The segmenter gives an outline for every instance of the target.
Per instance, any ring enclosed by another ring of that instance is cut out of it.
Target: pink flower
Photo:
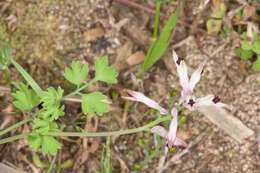
[[[147,105],[147,106],[157,110],[163,115],[167,115],[168,113],[169,112],[158,104],[158,103],[151,99],[147,97],[143,94],[142,93],[130,90],[127,90],[127,94],[128,92],[129,96],[123,96],[122,98],[133,101],[136,101],[141,102]]]
[[[171,114],[173,118],[171,121],[169,128],[169,133],[164,127],[160,126],[156,126],[151,129],[152,134],[153,133],[156,133],[160,135],[160,136],[165,138],[166,140],[165,150],[165,154],[167,154],[168,150],[169,149],[173,147],[173,146],[177,146],[181,148],[186,148],[187,146],[186,142],[181,139],[177,137],[176,136],[177,129],[178,125],[178,113],[176,108],[173,108],[171,112]]]
[[[201,75],[203,72],[203,65],[199,65],[201,66],[192,74],[190,79],[189,79],[187,70],[187,66],[184,60],[185,59],[179,58],[178,57],[174,50],[173,53],[173,58],[175,63],[177,67],[177,71],[180,79],[180,83],[182,87],[181,97],[179,101],[179,104],[182,104],[184,101],[189,100],[189,99],[193,92],[193,90],[195,86],[198,82],[200,79]]]
[[[193,95],[192,97],[194,87],[198,82],[203,72],[203,65],[199,65],[201,66],[192,74],[190,79],[188,78],[187,67],[186,63],[185,62],[182,58],[178,58],[177,54],[173,50],[173,58],[175,63],[177,67],[177,71],[180,79],[180,83],[182,87],[181,97],[178,104],[182,104],[187,108],[191,110],[195,110],[197,108],[201,106],[216,106],[220,107],[227,106],[226,104],[221,103],[219,97],[213,95],[209,95],[201,98],[195,99]]]
[[[201,98],[195,99],[196,98],[191,98],[187,101],[189,102],[184,103],[184,106],[187,108],[191,110],[195,110],[197,108],[201,106],[212,106],[223,107],[227,107],[227,105],[223,103],[221,103],[219,97],[217,97],[219,96],[209,95]]]

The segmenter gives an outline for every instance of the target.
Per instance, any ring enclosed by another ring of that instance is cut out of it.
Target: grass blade
[[[33,79],[17,62],[11,58],[10,59],[11,63],[15,66],[17,70],[21,73],[25,80],[29,83],[32,88],[37,94],[39,97],[43,97],[42,96],[43,91],[39,86]]]
[[[160,58],[164,53],[169,45],[170,42],[172,38],[173,37],[172,32],[175,27],[179,16],[180,9],[180,5],[178,2],[178,6],[176,12],[171,15],[161,33],[157,41],[152,43],[150,47],[145,60],[141,68],[141,73],[145,71],[152,66],[155,62],[159,60]]]

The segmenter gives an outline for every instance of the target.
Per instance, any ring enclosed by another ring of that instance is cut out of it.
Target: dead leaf
[[[117,71],[121,71],[123,69],[127,67],[127,65],[126,61],[128,57],[132,54],[133,42],[129,40],[124,44],[124,45],[117,50],[117,56],[114,64],[113,65],[116,69]]]
[[[133,66],[139,64],[144,61],[144,60],[146,57],[143,51],[138,51],[128,57],[126,61],[129,66]]]
[[[211,15],[211,19],[208,20],[206,26],[207,24],[207,28],[208,34],[213,34],[213,33],[217,34],[220,30],[221,29],[222,19],[225,14],[226,8],[225,3],[220,0],[213,0],[213,6]]]
[[[178,130],[176,135],[178,136],[176,137],[182,138],[180,139],[186,140],[190,138],[190,136],[188,132],[183,130]]]
[[[251,6],[246,6],[243,11],[243,19],[244,21],[251,17],[252,16],[254,16],[256,12],[256,8]]]
[[[85,30],[85,34],[87,41],[94,41],[98,39],[99,38],[103,37],[105,33],[104,29],[102,27],[98,27],[96,28],[90,29],[86,31]]]
[[[223,130],[229,135],[233,138],[240,143],[242,143],[244,139],[254,134],[254,131],[245,126],[242,122],[224,109],[222,108],[211,106],[200,107],[199,109],[199,113],[200,112],[206,116],[212,123],[216,125],[221,129]]]

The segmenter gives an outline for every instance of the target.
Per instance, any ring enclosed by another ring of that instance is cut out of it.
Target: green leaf
[[[18,83],[14,82],[13,85],[19,90],[12,94],[13,98],[14,96],[15,101],[13,103],[15,106],[21,110],[30,110],[36,106],[40,103],[40,99],[37,94],[33,90],[29,89],[28,89],[26,85],[22,83]]]
[[[223,25],[221,32],[221,36],[224,38],[227,38],[229,31],[230,33],[230,29],[227,25]]]
[[[254,63],[252,67],[253,70],[255,71],[259,71],[260,69],[260,55],[258,55],[257,59]]]
[[[46,119],[50,118],[51,121],[55,119],[57,119],[61,116],[64,115],[64,106],[60,104],[62,97],[63,93],[63,89],[60,87],[58,87],[57,91],[52,87],[51,87],[46,90],[48,91],[43,92],[43,95],[41,100],[43,103],[42,105],[43,107],[41,111],[41,118]]]
[[[83,94],[82,99],[82,109],[84,114],[94,115],[95,111],[98,115],[102,116],[102,114],[109,111],[109,104],[104,101],[104,100],[108,97],[99,92],[92,92],[94,93],[87,94]]]
[[[157,41],[152,43],[150,47],[145,60],[143,64],[142,63],[141,71],[143,72],[150,68],[155,62],[157,62],[164,53],[168,47],[170,42],[171,41],[173,36],[172,33],[172,32],[176,25],[179,16],[180,8],[178,3],[178,7],[175,13],[171,14],[171,15],[163,29]]]
[[[109,57],[105,56],[101,58],[96,58],[95,61],[95,69],[96,73],[95,75],[95,79],[98,80],[109,83],[116,83],[117,81],[116,77],[117,77],[118,74],[114,68],[115,67],[112,67],[108,66],[108,58]]]
[[[241,57],[243,60],[247,60],[251,58],[252,58],[252,57],[254,54],[255,53],[251,50],[247,50],[241,49]]]
[[[60,149],[61,149],[62,146],[54,137],[50,136],[42,136],[42,149],[43,155],[47,155],[45,154],[50,153],[51,155],[55,155],[57,154],[57,150]]]
[[[242,52],[242,48],[238,48],[236,49],[235,49],[234,53],[238,56],[240,57]]]
[[[33,157],[33,162],[37,167],[42,168],[49,168],[50,166],[51,165],[43,162],[42,162],[36,153],[34,153],[32,159]]]
[[[40,147],[42,142],[42,138],[41,137],[38,133],[32,132],[30,136],[28,136],[28,143],[30,147],[31,148],[36,152],[38,151]]]
[[[65,75],[64,75],[67,80],[74,84],[78,85],[78,86],[82,84],[82,83],[86,78],[88,74],[88,66],[86,65],[81,65],[83,64],[79,61],[75,61],[77,62],[72,62],[71,69],[70,68],[66,68],[65,71]]]
[[[5,69],[3,68],[7,67],[9,59],[11,58],[11,53],[12,49],[11,48],[8,44],[2,43],[0,45],[0,69]]]
[[[60,130],[59,131],[58,126],[54,121],[53,123],[50,119],[44,120],[46,119],[38,119],[38,118],[34,120],[34,131],[40,134],[43,134],[49,132],[59,132]]]
[[[255,40],[257,41],[254,41],[252,48],[252,49],[256,54],[260,54],[260,40]]]
[[[42,90],[39,86],[27,72],[14,60],[11,57],[10,59],[11,63],[15,66],[17,70],[21,73],[25,80],[29,83],[32,88],[37,94],[39,97],[43,97],[42,96],[43,91]]]
[[[248,39],[246,33],[247,32],[243,32],[241,35],[241,37],[243,40],[247,40]]]
[[[209,34],[215,33],[216,34],[220,31],[222,22],[222,18],[224,17],[226,9],[225,3],[221,1],[213,1],[212,11],[211,15],[211,19],[208,20],[206,24],[207,30]]]
[[[241,48],[244,50],[251,50],[253,47],[252,43],[251,45],[247,40],[242,40],[241,43]]]
[[[47,155],[45,154],[49,153],[53,155],[56,155],[59,148],[60,150],[62,146],[54,137],[50,136],[44,135],[43,136],[36,133],[34,133],[28,137],[28,142],[30,147],[36,152],[39,150],[40,146],[42,147],[42,151],[43,155]]]

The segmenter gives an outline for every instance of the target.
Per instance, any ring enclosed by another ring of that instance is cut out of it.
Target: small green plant
[[[101,158],[100,164],[100,168],[101,170],[96,173],[111,173],[112,171],[111,172],[110,157],[110,139],[111,138],[107,137],[106,142],[106,147],[104,147],[103,148]],[[106,148],[106,154],[104,154],[105,152],[105,148]]]
[[[84,82],[88,74],[88,66],[79,61],[71,63],[71,68],[67,67],[65,70],[65,78],[75,86],[75,90],[64,96],[64,91],[60,86],[56,88],[52,87],[43,90],[34,80],[11,56],[11,48],[5,44],[0,47],[1,57],[0,61],[2,70],[6,70],[6,77],[10,80],[10,75],[8,69],[8,64],[12,63],[15,68],[19,71],[29,85],[22,82],[14,82],[10,83],[17,89],[12,94],[14,100],[13,103],[15,107],[25,112],[28,117],[13,125],[1,131],[0,136],[5,134],[14,129],[28,122],[32,122],[33,126],[30,132],[8,137],[0,140],[0,144],[11,142],[23,138],[27,138],[29,146],[36,152],[40,152],[44,155],[51,154],[53,157],[51,164],[44,164],[34,155],[34,161],[39,167],[48,168],[48,173],[54,168],[60,169],[69,167],[73,164],[71,160],[63,162],[65,164],[56,163],[57,154],[62,145],[59,140],[59,136],[97,137],[108,137],[114,135],[123,135],[137,133],[143,131],[149,131],[163,138],[156,137],[157,145],[154,150],[150,150],[144,142],[140,142],[144,149],[146,154],[145,160],[135,167],[140,169],[153,158],[158,155],[164,152],[160,149],[164,140],[165,142],[165,155],[170,151],[175,151],[176,147],[183,148],[187,147],[187,143],[176,135],[179,124],[186,121],[186,116],[180,115],[178,119],[178,114],[180,110],[186,108],[191,110],[195,110],[201,106],[216,106],[221,107],[226,105],[220,102],[218,96],[210,95],[200,98],[196,98],[193,94],[194,87],[199,80],[203,72],[203,64],[189,78],[185,61],[181,58],[178,58],[173,50],[173,59],[176,65],[182,88],[181,96],[177,104],[175,97],[177,94],[173,92],[170,106],[171,111],[162,107],[155,101],[147,97],[143,94],[135,91],[127,90],[127,96],[123,96],[122,98],[143,103],[156,110],[158,115],[156,119],[140,127],[125,130],[102,132],[88,132],[78,128],[79,132],[67,132],[66,124],[61,117],[65,115],[65,105],[63,101],[67,98],[76,95],[81,96],[82,100],[81,106],[83,113],[87,116],[93,116],[95,113],[100,116],[109,111],[109,104],[105,95],[98,91],[87,93],[82,91],[95,82],[101,81],[108,83],[116,83],[118,74],[113,67],[108,66],[108,57],[95,58],[95,76],[89,81],[85,83]],[[107,173],[112,172],[110,161],[110,139],[107,138],[106,147],[106,157],[101,157],[101,171]],[[163,127],[157,124],[165,122]]]
[[[257,59],[253,64],[252,69],[255,71],[259,71],[260,69],[260,36],[255,33],[253,33],[253,40],[249,40],[247,37],[246,33],[244,32],[241,36],[242,40],[241,43],[241,47],[240,47],[235,50],[235,54],[240,57],[244,60],[248,60],[255,56],[257,57]]]
[[[168,47],[173,37],[173,30],[174,30],[177,23],[178,18],[180,11],[180,3],[178,3],[178,5],[177,9],[175,13],[171,14],[158,39],[157,38],[158,26],[159,22],[160,6],[163,1],[161,0],[157,0],[156,3],[156,8],[155,25],[153,35],[153,40],[150,46],[148,51],[144,62],[141,67],[140,71],[139,76],[145,71],[151,67],[155,62],[157,62],[164,53]]]

